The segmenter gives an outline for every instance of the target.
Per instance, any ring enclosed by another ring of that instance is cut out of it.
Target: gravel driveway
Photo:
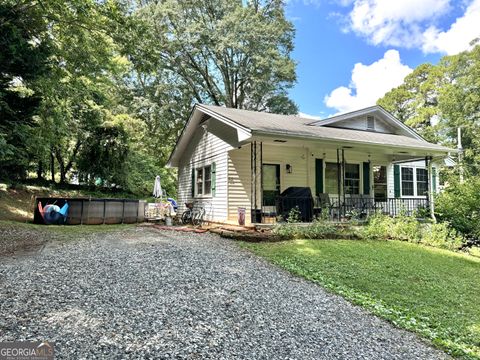
[[[56,342],[57,358],[130,358],[261,359],[446,359],[445,354],[430,347],[409,332],[400,330],[331,294],[316,285],[292,276],[239,248],[233,243],[210,234],[195,234],[155,230],[143,226],[120,233],[101,234],[69,242],[51,242],[39,253],[18,259],[0,258],[0,341],[27,340],[50,340]]]

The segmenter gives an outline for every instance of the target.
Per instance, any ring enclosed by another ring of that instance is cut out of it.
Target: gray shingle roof
[[[402,146],[409,148],[425,149],[449,152],[456,151],[440,145],[430,143],[424,140],[401,135],[389,134],[374,132],[322,126],[308,125],[313,122],[311,118],[304,118],[292,115],[282,115],[207,105],[200,104],[196,106],[201,110],[203,108],[209,110],[234,122],[242,127],[249,129],[253,132],[322,139],[329,140],[366,143],[372,143],[380,145]]]

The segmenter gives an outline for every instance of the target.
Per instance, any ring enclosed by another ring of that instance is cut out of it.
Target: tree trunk
[[[44,180],[43,175],[43,162],[41,159],[38,163],[37,172],[37,179],[40,180]]]
[[[59,164],[60,180],[60,184],[64,184],[66,181],[66,174],[65,167],[63,161],[59,161],[61,160],[57,158]]]
[[[50,162],[51,180],[54,184],[55,182],[55,163],[54,153],[53,149],[51,149],[50,158]]]

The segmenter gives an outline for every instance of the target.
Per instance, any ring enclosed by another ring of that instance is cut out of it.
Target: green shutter
[[[211,188],[212,196],[215,196],[216,192],[216,164],[214,161],[211,165]]]
[[[316,159],[315,164],[315,195],[317,195],[324,192],[323,179],[323,159]]]
[[[437,183],[436,179],[437,177],[436,168],[434,167],[432,167],[432,188],[434,195],[436,192],[436,181]]]
[[[398,165],[394,165],[394,194],[395,198],[399,198],[400,196],[400,166]]]
[[[191,179],[191,196],[194,197],[195,195],[195,169],[192,164]]]
[[[364,162],[363,165],[363,194],[368,195],[370,194],[370,162]]]

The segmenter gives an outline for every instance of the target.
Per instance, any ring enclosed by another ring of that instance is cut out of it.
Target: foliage
[[[421,242],[427,245],[450,250],[458,250],[462,246],[464,241],[463,237],[458,234],[456,230],[450,227],[449,223],[445,222],[438,223],[426,224],[426,227],[423,231],[422,235]]]
[[[240,243],[243,247],[247,248],[296,275],[300,276],[317,283],[399,326],[418,333],[449,353],[467,359],[480,359],[480,334],[478,326],[480,322],[480,283],[477,277],[480,269],[480,259],[444,250],[398,241],[381,242],[377,241],[328,241],[298,240],[278,243]]]
[[[295,65],[289,56],[293,48],[294,27],[285,17],[282,1],[273,0],[262,2],[246,2],[226,0],[185,1],[167,0],[160,2],[149,2],[137,12],[138,17],[145,22],[147,33],[142,35],[145,44],[137,51],[134,62],[140,66],[155,69],[154,81],[158,80],[156,76],[167,74],[176,81],[176,86],[181,86],[190,91],[196,101],[230,107],[282,113],[296,113],[297,109],[287,96],[287,89],[292,86],[295,79]]]
[[[38,42],[37,36],[46,32],[46,25],[43,21],[40,9],[30,6],[26,3],[11,1],[2,1],[0,5],[0,47],[0,105],[0,173],[4,176],[9,175],[10,178],[24,178],[33,154],[31,148],[32,142],[31,138],[35,131],[35,117],[38,113],[40,98],[32,89],[33,83],[48,70],[47,59],[50,54],[50,44],[46,42]]]
[[[369,217],[366,225],[362,229],[362,237],[368,239],[385,240],[389,238],[391,234],[391,231],[394,225],[394,219],[379,212],[377,212]]]
[[[475,44],[472,50],[463,52],[456,55],[443,57],[437,65],[425,64],[419,66],[409,75],[405,79],[403,84],[387,93],[383,98],[378,100],[378,104],[394,114],[402,121],[411,126],[428,140],[442,143],[453,148],[456,144],[457,128],[462,127],[462,143],[465,153],[463,164],[466,174],[473,176],[479,174],[480,148],[480,114],[478,110],[480,106],[480,44]]]
[[[322,239],[330,236],[335,233],[336,229],[334,225],[330,222],[322,219],[315,219],[314,221],[308,224],[295,224],[292,222],[283,223],[278,225],[274,228],[272,233],[286,239],[299,239],[303,238],[314,239]]]
[[[292,207],[288,214],[287,221],[289,223],[299,223],[301,220],[301,214],[300,210],[298,206]]]
[[[421,241],[422,237],[422,227],[420,223],[415,216],[411,216],[407,215],[404,211],[401,211],[399,215],[393,218],[393,225],[391,229],[391,238],[398,240],[413,242],[417,243]]]
[[[446,187],[436,198],[435,206],[436,216],[440,220],[449,222],[452,227],[467,237],[475,239],[480,239],[480,212],[479,208],[480,200],[480,179],[477,177],[472,177],[467,179],[464,183],[455,182]]]
[[[361,229],[361,236],[366,239],[385,240],[391,239],[423,244],[452,250],[456,250],[460,249],[466,240],[447,222],[435,223],[422,223],[417,220],[415,216],[409,216],[403,213],[395,218],[378,213],[369,217],[367,224]]]
[[[296,105],[287,97],[287,91],[295,82],[295,64],[290,57],[293,45],[293,25],[285,19],[283,3],[275,0],[263,2],[244,2],[227,0],[139,2],[80,0],[44,0],[36,2],[7,0],[0,5],[1,54],[0,60],[0,174],[8,179],[31,177],[34,170],[38,179],[43,180],[48,174],[52,182],[69,183],[74,176],[90,183],[101,181],[104,185],[119,187],[145,195],[149,193],[156,175],[162,175],[162,185],[171,196],[175,193],[175,170],[165,168],[168,157],[189,115],[193,102],[198,102],[283,113],[297,113]]]

